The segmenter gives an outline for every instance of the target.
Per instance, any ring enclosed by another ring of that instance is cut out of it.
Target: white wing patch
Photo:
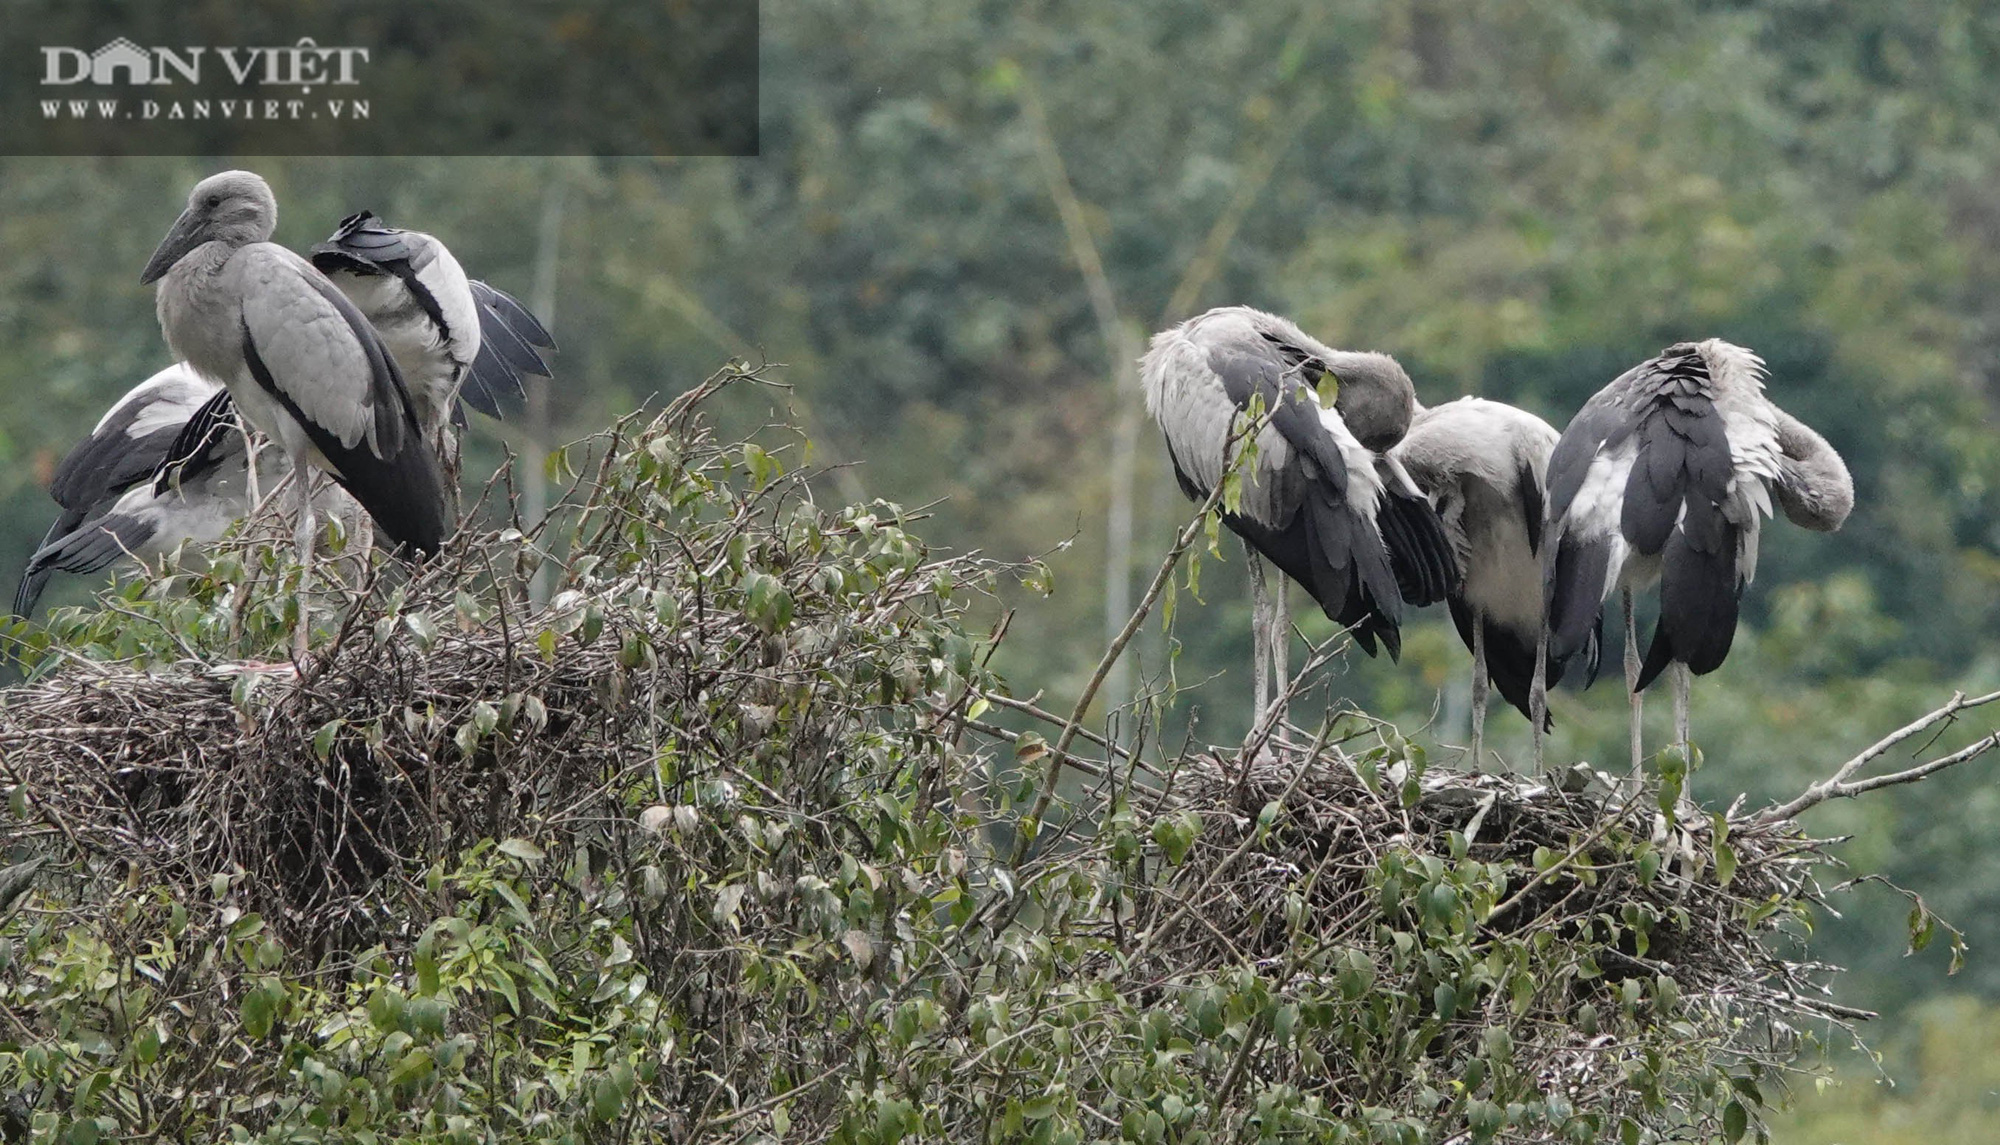
[[[101,417],[92,432],[95,437],[124,409],[138,402],[139,408],[126,434],[137,439],[160,429],[177,428],[215,393],[215,388],[185,363],[177,363],[158,372],[133,388]]]

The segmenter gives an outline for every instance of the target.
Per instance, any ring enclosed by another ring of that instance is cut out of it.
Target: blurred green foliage
[[[1823,537],[1774,526],[1730,662],[1695,687],[1694,732],[1709,756],[1696,791],[1712,799],[1793,791],[1947,694],[2000,682],[2000,435],[1992,432],[2000,385],[2000,9],[1958,0],[1677,4],[1665,0],[1160,3],[801,2],[764,12],[762,159],[748,160],[242,160],[270,176],[283,204],[279,240],[301,248],[361,207],[444,236],[470,271],[527,297],[550,188],[565,187],[555,282],[559,425],[581,434],[638,400],[687,388],[721,352],[782,360],[823,462],[844,462],[839,491],[935,505],[930,536],[1011,559],[1046,552],[1060,593],[1021,616],[995,666],[1071,696],[1095,662],[1112,424],[1138,396],[1106,385],[1112,367],[1021,110],[1026,91],[1039,99],[1127,326],[1153,330],[1235,196],[1255,192],[1192,307],[1242,301],[1287,312],[1330,343],[1397,353],[1433,404],[1470,391],[1523,404],[1557,423],[1619,370],[1678,338],[1723,335],[1765,354],[1775,400],[1825,432],[1854,468],[1860,506],[1843,532]],[[116,394],[166,361],[137,271],[197,177],[236,160],[12,160],[0,161],[0,391],[0,563],[18,568],[51,515],[40,487],[54,461]],[[1993,784],[1973,772],[1816,813],[1818,827],[1858,833],[1857,861],[1922,891],[1968,931],[1973,957],[1953,988],[2000,996],[2000,893]],[[1248,606],[1236,554],[1226,550],[1178,619],[1180,681],[1207,681],[1184,710],[1197,736],[1228,741],[1247,723]],[[1331,678],[1335,691],[1454,743],[1463,720],[1464,655],[1440,619],[1413,630],[1403,665],[1356,662]],[[1902,901],[1884,894],[1879,908],[1824,921],[1828,957],[1863,966],[1848,1000],[1901,1015],[1946,985],[1940,953],[1897,962]],[[1556,700],[1560,752],[1620,760],[1624,701],[1611,682]],[[1149,430],[1137,455],[1137,562],[1145,564],[1186,512]],[[1510,760],[1526,750],[1522,722],[1501,711],[1488,733]],[[1138,647],[1149,673],[1164,670],[1167,647],[1153,638]]]

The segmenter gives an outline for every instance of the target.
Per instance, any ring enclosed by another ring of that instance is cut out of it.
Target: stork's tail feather
[[[1549,657],[1546,681],[1547,686],[1553,687],[1566,677],[1572,665],[1581,660],[1584,673],[1580,689],[1588,689],[1597,679],[1600,672],[1603,635],[1603,618],[1601,610],[1595,624],[1590,628],[1584,649],[1568,657],[1559,659],[1551,653]]]
[[[1660,615],[1636,686],[1643,691],[1669,664],[1680,660],[1696,675],[1707,674],[1721,665],[1730,650],[1738,618],[1742,586],[1736,563],[1738,532],[1715,507],[1690,497],[1681,526],[1671,533],[1663,550],[1660,592]]]
[[[1349,505],[1315,495],[1287,527],[1278,530],[1240,516],[1224,513],[1224,522],[1287,577],[1305,588],[1329,618],[1350,631],[1355,641],[1370,657],[1385,647],[1393,660],[1400,655],[1400,600],[1388,557],[1370,524]]]
[[[438,551],[451,528],[444,482],[438,459],[420,438],[413,437],[395,457],[353,467],[351,472],[335,472],[334,479],[358,501],[393,544],[406,555],[431,556]]]
[[[13,602],[13,615],[23,619],[29,617],[55,570],[53,566],[41,558],[42,553],[80,525],[84,519],[84,513],[68,509],[51,526],[24,569]]]
[[[52,529],[42,545],[30,559],[16,602],[16,613],[25,617],[48,579],[56,571],[85,575],[102,570],[128,554],[143,549],[158,532],[159,522],[152,516],[115,510],[70,529]],[[32,583],[34,592],[23,600]]]
[[[460,395],[465,404],[486,415],[503,420],[524,410],[526,397],[524,378],[528,375],[547,377],[553,374],[541,351],[555,351],[555,339],[537,318],[511,296],[478,280],[468,282],[478,311],[480,327],[480,348],[461,386]]]
[[[1484,647],[1488,678],[1506,701],[1532,721],[1529,699],[1533,675],[1535,634],[1522,634],[1485,616],[1478,619],[1484,626]],[[1449,612],[1462,641],[1469,648],[1474,646],[1474,612],[1461,596],[1454,595],[1448,599]],[[1544,731],[1553,726],[1552,719],[1545,712]],[[1551,677],[1548,682],[1552,686],[1555,680]]]
[[[1400,626],[1402,599],[1393,562],[1379,529],[1350,504],[1317,490],[1307,500],[1301,514],[1311,561],[1311,580],[1304,581],[1328,616],[1352,632],[1358,644],[1373,657],[1378,640],[1393,661],[1400,658]]]
[[[1376,518],[1402,600],[1408,604],[1421,607],[1443,601],[1459,587],[1460,573],[1452,547],[1438,515],[1427,499],[1391,487],[1384,490]]]
[[[1566,532],[1556,544],[1545,580],[1545,615],[1550,632],[1549,655],[1552,662],[1565,664],[1586,651],[1601,623],[1602,604],[1608,590],[1612,538],[1584,538]]]

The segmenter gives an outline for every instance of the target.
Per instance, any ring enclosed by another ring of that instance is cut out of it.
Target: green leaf
[[[1908,921],[1909,943],[1907,954],[1915,954],[1927,948],[1935,938],[1937,927],[1936,917],[1920,902],[1911,909]]]
[[[417,611],[404,615],[404,624],[421,649],[428,649],[435,640],[436,632],[435,624],[424,614]]]
[[[242,1015],[245,1032],[254,1040],[261,1040],[269,1034],[274,1025],[276,1013],[276,1002],[268,992],[260,988],[249,990],[244,996],[242,1003]]]
[[[1447,983],[1440,983],[1434,990],[1433,999],[1437,1014],[1446,1021],[1452,1020],[1456,1015],[1458,1003],[1458,994],[1454,987]]]
[[[591,1103],[592,1115],[599,1121],[608,1122],[617,1118],[622,1110],[627,1095],[619,1089],[615,1081],[608,1075],[599,1079],[592,1088]]]
[[[316,757],[323,761],[329,758],[338,733],[345,721],[337,717],[328,721],[317,729],[312,738],[312,746]]]
[[[1727,842],[1716,845],[1714,861],[1717,879],[1720,885],[1727,886],[1733,878],[1738,866],[1738,857],[1733,847]]]
[[[1733,1145],[1744,1136],[1748,1126],[1748,1112],[1740,1102],[1732,1100],[1725,1106],[1723,1120],[1723,1129],[1725,1140]]]
[[[422,1048],[417,1048],[410,1051],[403,1056],[389,1076],[388,1082],[390,1086],[400,1085],[406,1082],[420,1080],[430,1074],[434,1067],[434,1060],[430,1051]]]
[[[546,857],[546,853],[537,845],[525,839],[514,837],[510,837],[497,844],[497,849],[503,853],[530,863],[538,862]]]
[[[1335,409],[1341,384],[1337,375],[1329,370],[1322,374],[1315,388],[1316,396],[1323,409]]]

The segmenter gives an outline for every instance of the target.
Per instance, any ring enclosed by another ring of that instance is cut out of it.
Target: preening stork
[[[1140,367],[1147,408],[1163,432],[1178,481],[1190,499],[1204,500],[1228,472],[1236,455],[1229,449],[1237,417],[1257,394],[1269,418],[1259,433],[1254,465],[1244,473],[1240,506],[1222,517],[1245,545],[1253,593],[1256,709],[1261,718],[1271,697],[1284,691],[1289,627],[1282,580],[1273,598],[1265,586],[1261,555],[1298,583],[1373,656],[1379,644],[1398,657],[1402,608],[1441,600],[1456,580],[1453,557],[1435,512],[1388,450],[1402,438],[1411,421],[1415,389],[1398,363],[1387,355],[1333,350],[1281,317],[1240,306],[1214,309],[1154,336]],[[1321,407],[1315,392],[1321,380],[1330,377],[1338,389],[1331,408]]]
[[[1546,586],[1550,658],[1559,661],[1582,650],[1614,588],[1622,593],[1634,769],[1641,761],[1641,693],[1664,669],[1674,666],[1677,741],[1686,746],[1689,675],[1715,671],[1731,647],[1743,589],[1755,575],[1761,520],[1772,513],[1773,501],[1796,524],[1819,531],[1838,530],[1853,507],[1853,482],[1843,461],[1824,438],[1774,405],[1764,394],[1765,363],[1746,348],[1711,339],[1676,344],[1618,377],[1586,403],[1566,428],[1550,460]],[[1642,664],[1637,649],[1633,593],[1659,584],[1659,616]]]
[[[458,449],[453,427],[465,424],[461,403],[497,419],[521,410],[525,400],[524,375],[549,376],[549,365],[538,351],[556,348],[550,332],[510,295],[468,277],[444,243],[429,234],[387,226],[370,211],[344,218],[331,238],[311,248],[311,262],[347,296],[374,327],[403,374],[418,424],[451,475],[458,470]]]
[[[1408,433],[1392,452],[1435,505],[1463,577],[1446,599],[1455,626],[1472,655],[1472,760],[1481,761],[1489,683],[1534,723],[1546,729],[1548,716],[1530,701],[1543,617],[1542,559],[1545,491],[1549,458],[1560,436],[1552,426],[1528,411],[1486,399],[1468,396],[1435,408],[1417,408]],[[1547,657],[1543,667],[1548,686],[1561,679],[1567,661]],[[1594,674],[1597,646],[1594,634],[1580,651]]]
[[[425,445],[403,377],[372,326],[338,289],[307,261],[269,240],[276,226],[276,203],[265,180],[247,171],[227,171],[201,181],[141,275],[142,283],[158,282],[157,311],[168,345],[201,375],[226,387],[242,416],[281,445],[295,466],[300,562],[309,567],[314,531],[308,465],[323,469],[358,501],[392,543],[424,555],[435,552],[447,531],[449,506],[437,459]],[[302,653],[306,627],[301,624],[294,647]]]
[[[14,614],[26,618],[54,572],[94,573],[125,556],[147,561],[187,541],[215,540],[246,511],[246,452],[233,426],[210,423],[200,438],[186,439],[187,428],[220,390],[185,364],[177,362],[126,392],[58,465],[49,491],[63,510],[28,563],[14,598]],[[187,461],[168,488],[155,488],[155,472],[175,457]]]

